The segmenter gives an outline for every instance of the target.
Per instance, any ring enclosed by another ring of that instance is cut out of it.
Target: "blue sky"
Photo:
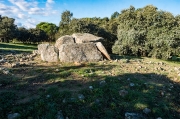
[[[119,12],[124,9],[129,8],[130,4],[136,8],[141,8],[146,6],[147,5],[152,5],[156,6],[159,10],[162,10],[171,12],[174,16],[180,14],[180,0],[0,0],[0,15],[15,18],[15,23],[19,26],[23,26],[27,28],[34,28],[38,23],[43,22],[48,22],[53,23],[57,25],[59,24],[60,20],[61,13],[66,10],[70,10],[73,14],[74,19],[75,18],[92,17],[110,17],[113,12],[117,11]]]

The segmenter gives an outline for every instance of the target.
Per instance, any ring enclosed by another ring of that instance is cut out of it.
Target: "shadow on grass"
[[[144,59],[142,57],[132,56],[122,56],[111,54],[111,58],[115,60],[118,59],[118,60],[121,59],[126,59],[130,60],[135,59]]]
[[[113,65],[103,65],[90,64],[83,66],[73,66],[47,67],[22,68],[19,68],[12,70],[12,73],[22,72],[25,76],[21,78],[15,75],[11,77],[16,77],[14,82],[9,83],[0,87],[5,91],[1,91],[0,100],[0,114],[2,118],[6,118],[9,112],[15,113],[16,112],[20,113],[22,119],[27,118],[37,118],[50,119],[57,118],[57,112],[61,110],[63,116],[74,119],[81,119],[85,118],[90,119],[124,119],[125,112],[131,112],[136,113],[142,115],[142,118],[152,119],[160,117],[164,119],[166,118],[171,119],[176,119],[180,118],[180,100],[179,96],[180,84],[172,81],[164,75],[160,75],[152,73],[147,73],[143,74],[139,73],[131,73],[115,76],[108,75],[107,72],[113,68]],[[24,103],[18,103],[16,102],[24,98],[18,94],[22,91],[29,92],[40,96],[36,99],[32,99],[29,97],[30,100]],[[0,80],[9,80],[8,76],[0,74],[1,76]],[[147,114],[143,113],[143,109],[146,108],[151,109],[151,112]],[[127,94],[123,96],[119,91],[125,90]],[[20,86],[22,83],[22,87]]]

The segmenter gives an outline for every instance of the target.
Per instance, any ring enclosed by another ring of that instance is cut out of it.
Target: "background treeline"
[[[0,35],[1,41],[6,42],[10,40],[15,39],[24,43],[37,43],[46,41],[49,42],[53,42],[61,36],[66,35],[70,35],[77,32],[84,33],[91,33],[95,35],[103,37],[105,39],[103,43],[108,51],[109,53],[113,53],[121,55],[125,55],[144,56],[153,57],[163,59],[171,59],[180,56],[180,15],[175,16],[169,12],[158,10],[156,6],[148,5],[143,8],[135,9],[132,5],[127,9],[125,9],[120,12],[114,12],[109,19],[108,17],[102,18],[96,18],[98,17],[90,18],[73,18],[73,14],[69,11],[64,11],[61,15],[61,20],[58,27],[52,23],[42,22],[37,24],[36,28],[27,29],[22,27],[18,28],[14,23],[14,19],[6,17],[0,17]]]

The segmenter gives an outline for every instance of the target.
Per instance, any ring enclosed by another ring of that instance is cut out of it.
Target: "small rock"
[[[61,102],[66,103],[66,99],[62,99],[64,100]]]
[[[93,88],[93,86],[89,86],[89,89],[92,90]]]
[[[119,93],[120,96],[125,97],[128,93],[128,91],[127,91],[123,89],[124,90],[120,90]]]
[[[134,83],[130,83],[130,87],[134,87],[136,85]]]
[[[49,95],[45,96],[48,98],[51,96]]]
[[[21,116],[20,115],[19,113],[18,113],[14,113],[12,114],[8,114],[8,119],[16,119]]]
[[[100,85],[102,85],[106,83],[106,81],[104,80],[102,81],[100,81]]]
[[[59,112],[58,110],[57,119],[64,119],[64,117],[62,113],[62,110],[60,110]]]
[[[149,114],[151,111],[151,109],[146,108],[142,111],[146,114]]]
[[[83,94],[78,94],[79,101],[80,100],[84,100],[84,98],[85,98]]]
[[[22,57],[19,61],[22,62],[24,61]]]
[[[125,59],[124,58],[123,63],[129,63],[130,62],[129,59]]]
[[[126,79],[129,81],[130,79],[131,78]]]
[[[143,66],[138,66],[138,69],[141,69],[142,67]]]
[[[99,104],[100,100],[98,99],[96,99],[95,102],[97,104]]]
[[[0,88],[2,85],[3,84],[0,84]]]
[[[59,69],[57,69],[54,71],[59,72]]]
[[[2,63],[6,62],[5,59],[0,59],[0,63]]]
[[[141,115],[136,113],[132,113],[126,112],[125,115],[125,119],[141,119],[143,117]]]
[[[9,71],[7,70],[3,70],[3,73],[7,75],[8,73],[9,75]]]
[[[176,67],[175,68],[174,66],[174,70],[177,71],[180,69]]]
[[[159,62],[158,65],[164,65],[164,62]]]
[[[11,66],[12,68],[17,67],[18,67],[20,63],[12,63]]]
[[[160,117],[156,118],[159,119],[163,119]]]
[[[2,67],[0,67],[0,71],[4,70],[4,68]]]
[[[118,59],[117,59],[115,60],[114,61],[114,62],[118,62]]]

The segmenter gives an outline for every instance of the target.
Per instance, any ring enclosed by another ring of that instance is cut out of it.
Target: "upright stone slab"
[[[99,51],[109,60],[111,60],[110,56],[105,48],[101,42],[97,42],[95,43]]]
[[[73,44],[64,44],[60,46],[59,51],[59,58],[61,62],[84,62],[99,61],[103,59],[103,56],[102,55],[98,50],[95,44],[93,43],[77,43]]]
[[[59,50],[59,47],[63,44],[71,44],[75,43],[74,40],[74,38],[73,37],[69,35],[67,35],[60,37],[57,41],[56,39],[55,48],[56,46]]]
[[[45,50],[41,51],[41,59],[44,61],[51,62],[55,62],[59,61],[58,49],[54,46],[49,45],[45,48],[43,49]]]
[[[98,42],[104,39],[102,37],[98,37],[94,35],[87,33],[75,33],[71,36],[75,39],[75,43],[83,43],[94,42]]]

